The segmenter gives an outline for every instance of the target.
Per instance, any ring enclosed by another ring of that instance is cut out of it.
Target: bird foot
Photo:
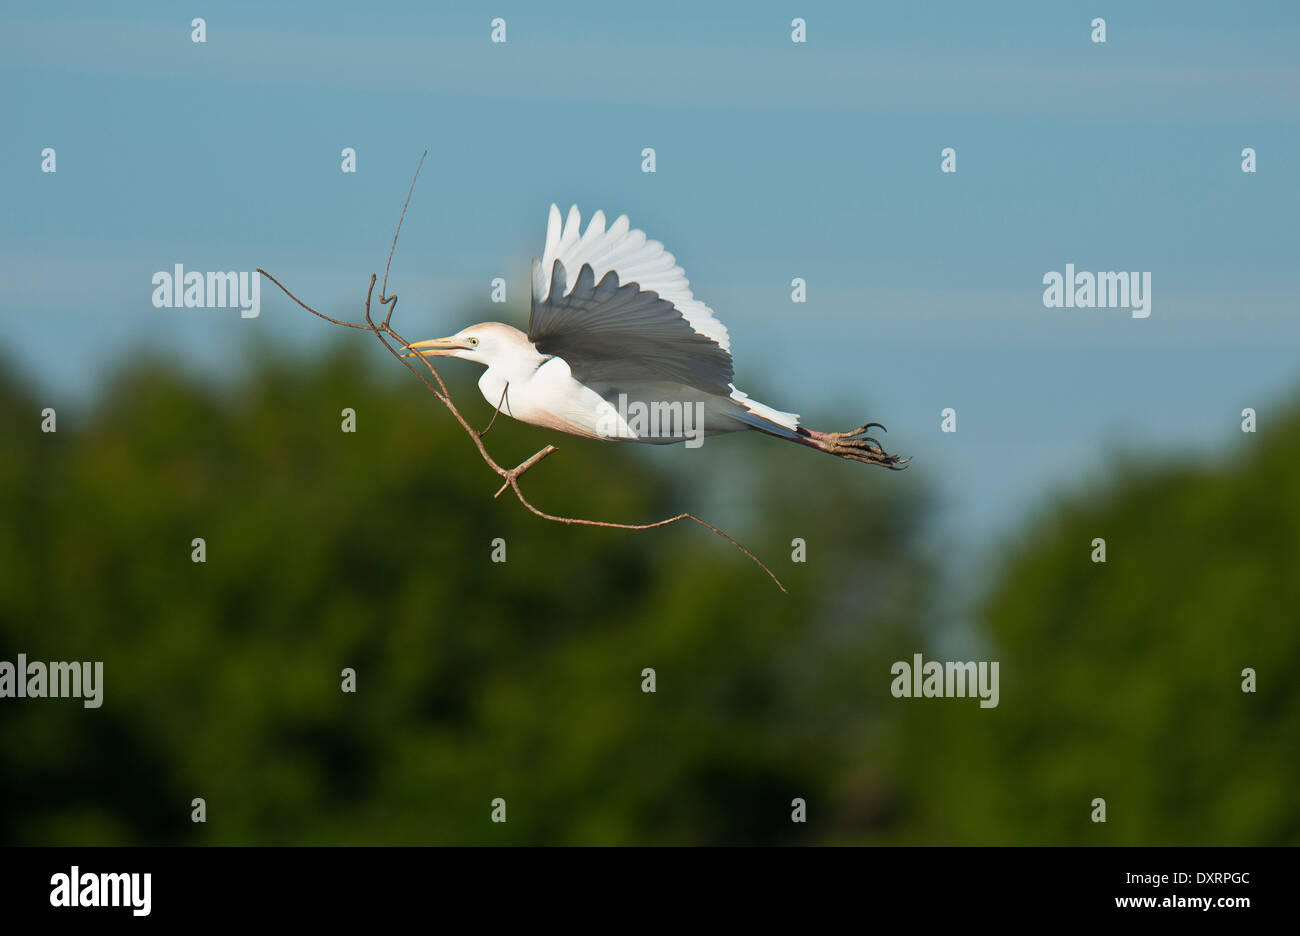
[[[875,427],[887,432],[882,424],[871,422],[847,432],[824,432],[804,428],[813,447],[841,458],[884,467],[894,470],[903,470],[911,459],[887,453],[877,439],[866,434]]]

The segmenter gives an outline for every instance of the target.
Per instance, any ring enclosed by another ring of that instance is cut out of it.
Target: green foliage
[[[1001,706],[991,713],[943,704],[906,713],[904,771],[909,780],[904,834],[908,840],[1062,844],[1300,844],[1300,698],[1294,676],[1300,669],[1295,610],[1300,602],[1300,503],[1295,486],[1300,454],[1300,408],[1265,436],[1245,436],[1223,468],[1117,466],[1109,486],[1063,503],[1023,535],[983,614],[990,656],[1001,661]],[[1088,821],[1094,796],[1107,800],[1106,824]],[[1106,563],[1091,562],[1093,538],[1106,539]],[[1242,670],[1257,671],[1258,691],[1244,694]]]
[[[923,473],[885,474],[754,436],[713,440],[695,452],[563,439],[504,420],[487,439],[502,464],[515,464],[552,439],[561,449],[524,479],[537,506],[566,515],[641,522],[696,508],[740,537],[790,585],[787,597],[731,546],[693,525],[635,533],[548,524],[503,495],[464,434],[415,382],[378,380],[350,353],[309,362],[261,361],[232,393],[214,393],[167,366],[135,362],[78,421],[61,412],[58,434],[39,433],[39,404],[1,374],[0,659],[104,660],[104,707],[88,711],[73,700],[0,701],[0,841],[11,843],[742,843],[746,842],[1295,843],[1300,840],[1297,604],[1300,510],[1293,483],[1300,458],[1300,412],[1271,434],[1248,438],[1225,468],[1117,469],[1109,487],[1059,504],[1017,540],[977,619],[973,658],[1001,661],[1001,704],[892,698],[890,664],[918,652],[944,660],[932,597],[943,581],[916,545],[928,516]],[[490,412],[471,386],[453,388],[473,421]],[[508,823],[489,822],[492,798],[508,800]],[[808,801],[808,824],[790,823],[792,798]],[[191,798],[206,798],[208,822],[190,823]],[[1106,798],[1108,823],[1089,822],[1092,798]],[[1242,668],[1257,669],[1259,692],[1240,692]],[[807,539],[808,563],[790,562],[792,538]],[[356,668],[358,693],[340,692],[343,668]],[[357,433],[340,432],[342,408],[357,410]],[[1107,563],[1089,561],[1094,537],[1107,539]],[[192,538],[207,540],[207,563],[191,562]],[[656,669],[658,692],[641,693],[643,668]],[[490,562],[493,538],[506,540],[508,562]]]
[[[88,711],[71,699],[0,702],[0,839],[15,843],[290,843],[777,842],[821,835],[789,821],[791,798],[805,796],[825,816],[846,813],[850,832],[867,835],[872,817],[855,817],[840,778],[871,751],[863,746],[886,703],[863,693],[875,634],[908,628],[924,581],[909,545],[910,519],[921,509],[905,480],[755,437],[718,440],[693,453],[675,449],[692,476],[658,471],[632,447],[570,439],[524,480],[533,503],[556,514],[644,522],[690,508],[691,479],[719,476],[752,459],[739,533],[789,584],[788,597],[731,546],[692,524],[634,533],[561,526],[532,516],[510,497],[491,498],[499,483],[446,412],[416,382],[380,383],[348,353],[305,364],[264,362],[230,395],[211,393],[170,368],[137,361],[78,424],[62,413],[57,435],[37,432],[39,406],[10,384],[0,390],[9,448],[0,493],[8,520],[0,534],[0,659],[104,660],[104,706]],[[515,464],[551,437],[503,419],[487,438],[502,464]],[[887,597],[861,609],[844,601],[874,582],[888,582]],[[456,390],[474,420],[490,412],[471,386]],[[790,563],[792,537],[807,537],[817,562]],[[507,798],[509,822],[490,823],[490,801]],[[190,823],[191,798],[207,800],[207,824]],[[642,668],[656,668],[658,693],[641,693]],[[358,692],[340,691],[342,668],[356,668]],[[357,433],[340,431],[342,408],[357,410]],[[207,563],[191,562],[192,538],[206,539]],[[508,562],[490,562],[493,538],[505,538]]]

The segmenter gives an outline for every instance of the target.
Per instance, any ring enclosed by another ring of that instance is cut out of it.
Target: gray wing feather
[[[549,293],[541,303],[534,297],[530,318],[528,336],[541,353],[563,358],[579,382],[673,381],[723,396],[729,396],[734,375],[731,357],[716,341],[695,331],[674,304],[632,282],[621,285],[614,270],[607,273],[597,283],[591,265],[583,264],[572,289],[567,292],[567,271],[558,259],[553,266]],[[539,282],[539,264],[534,264],[534,283]]]

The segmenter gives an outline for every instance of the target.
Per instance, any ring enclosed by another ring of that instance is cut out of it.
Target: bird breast
[[[502,367],[489,367],[480,378],[478,385],[485,399],[495,408],[499,402],[502,413],[527,423],[590,438],[600,438],[597,425],[602,397],[573,378],[568,364],[562,358],[552,357],[530,370],[522,369],[516,373],[507,373]]]

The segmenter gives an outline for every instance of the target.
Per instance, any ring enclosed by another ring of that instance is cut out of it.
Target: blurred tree
[[[896,835],[906,841],[1133,844],[1300,844],[1300,648],[1295,617],[1300,595],[1300,504],[1296,484],[1300,453],[1300,407],[1278,418],[1274,431],[1245,437],[1221,468],[1117,465],[1108,486],[1060,503],[1020,538],[984,610],[985,659],[1001,660],[1001,705],[993,710],[944,702],[908,703],[899,737],[905,786]],[[1106,824],[1089,821],[1094,797],[1107,800]],[[1106,539],[1106,563],[1091,561],[1093,539]],[[1246,667],[1257,671],[1257,693],[1241,691]]]
[[[925,509],[918,472],[892,476],[755,439],[725,439],[688,453],[570,440],[523,483],[538,507],[577,516],[643,521],[691,508],[730,526],[787,581],[786,597],[750,562],[708,532],[685,526],[640,533],[563,527],[537,519],[509,498],[491,499],[498,483],[448,416],[412,379],[379,381],[351,349],[303,363],[255,357],[248,378],[229,393],[212,392],[169,365],[137,360],[110,385],[89,414],[61,414],[58,434],[40,434],[38,403],[0,374],[6,455],[0,465],[0,659],[103,660],[104,706],[89,711],[73,700],[0,701],[0,842],[35,844],[148,843],[689,843],[780,842],[876,836],[889,821],[880,791],[890,771],[879,759],[890,698],[876,691],[889,643],[922,620],[931,575],[912,544]],[[503,464],[515,464],[551,437],[506,420],[488,438]],[[697,488],[721,489],[730,520],[697,501]],[[809,800],[809,824],[789,821],[794,796]],[[790,563],[791,539],[808,539],[809,562]],[[508,800],[508,823],[489,822],[492,798]],[[192,798],[207,800],[207,824],[190,823]],[[657,670],[657,693],[641,693],[643,668]],[[490,562],[493,538],[506,540],[507,563]],[[345,666],[357,671],[357,693],[340,691]],[[193,538],[206,540],[206,564],[190,561]],[[356,410],[357,432],[341,432],[343,408]],[[453,385],[462,401],[478,397],[472,387]]]
[[[104,707],[88,711],[72,700],[0,700],[0,841],[7,843],[742,843],[746,842],[1293,843],[1300,839],[1300,697],[1288,677],[1300,663],[1294,626],[1300,522],[1294,467],[1300,459],[1300,410],[1273,432],[1246,440],[1247,456],[1220,469],[1119,467],[1110,486],[1059,504],[1015,543],[978,619],[976,658],[1001,661],[1001,705],[988,711],[972,700],[894,700],[889,665],[918,651],[941,660],[932,596],[941,581],[916,544],[928,511],[920,471],[889,477],[750,437],[718,440],[692,452],[561,439],[561,451],[525,479],[539,507],[578,516],[642,521],[693,508],[742,537],[792,588],[785,597],[747,560],[705,531],[684,527],[640,533],[562,527],[539,520],[503,496],[463,434],[410,378],[378,381],[353,349],[302,363],[255,357],[247,381],[220,394],[155,361],[131,364],[80,420],[61,412],[58,434],[39,433],[39,404],[1,371],[0,659],[104,660]],[[513,464],[552,439],[544,432],[505,421],[488,438],[503,463]],[[1107,824],[1088,821],[1094,796],[1107,799]],[[793,797],[808,801],[807,825],[789,821]],[[789,562],[792,538],[808,540],[808,562]],[[194,796],[208,801],[207,824],[189,822]],[[508,823],[490,823],[490,802],[507,799]],[[1258,671],[1258,693],[1241,693],[1242,668]],[[1107,539],[1107,563],[1090,562],[1092,538]],[[192,538],[207,540],[207,563],[191,562]],[[357,433],[340,431],[343,407],[356,409]],[[356,669],[358,692],[340,692],[344,667]],[[490,562],[493,538],[507,541],[507,563]],[[643,668],[656,669],[657,693],[641,693]]]

